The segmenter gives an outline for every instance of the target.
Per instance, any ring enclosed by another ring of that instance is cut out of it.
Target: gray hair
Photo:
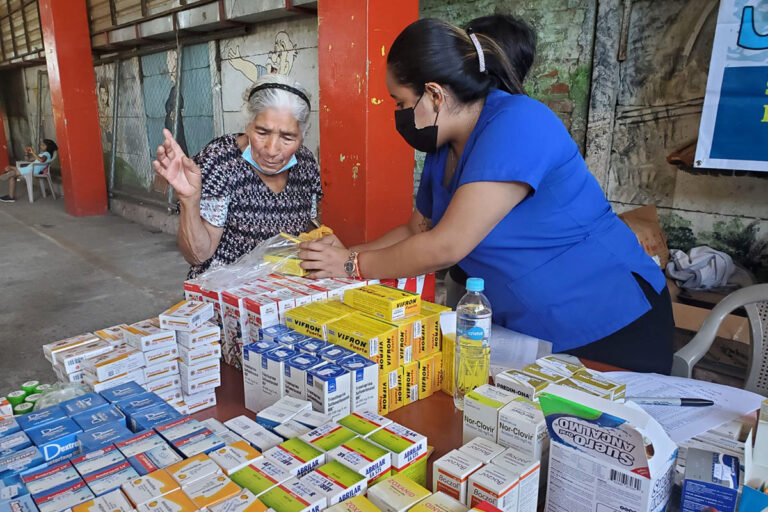
[[[303,137],[306,136],[310,123],[310,106],[299,96],[289,91],[276,88],[261,89],[248,99],[252,90],[267,83],[274,83],[286,85],[299,90],[311,101],[311,95],[301,84],[284,75],[268,74],[258,79],[246,92],[245,98],[251,122],[264,111],[270,108],[281,109],[287,108],[291,111],[298,124]]]

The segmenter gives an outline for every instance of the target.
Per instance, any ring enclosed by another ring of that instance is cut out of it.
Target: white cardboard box
[[[478,470],[469,477],[467,506],[473,507],[484,501],[505,512],[518,512],[519,485],[520,481],[519,474],[506,471],[499,467],[488,465]]]
[[[258,341],[244,346],[242,363],[243,369],[243,376],[245,407],[253,412],[257,412],[270,405],[276,401],[276,397],[266,396],[262,393],[261,370],[263,364],[262,360],[265,353],[272,349],[277,348],[278,344],[272,341]]]
[[[192,348],[197,345],[203,345],[208,343],[219,342],[221,339],[221,330],[216,324],[209,321],[204,323],[202,326],[192,331],[177,331],[177,342],[181,345],[183,345],[188,348]]]
[[[493,459],[504,452],[505,448],[484,438],[478,437],[473,439],[459,448],[460,451],[486,464],[490,463],[492,459]]]
[[[341,366],[350,372],[350,376],[352,389],[351,396],[351,412],[369,411],[374,412],[378,412],[378,388],[379,378],[378,365],[373,361],[359,355],[354,355],[341,361]]]
[[[470,475],[482,467],[483,463],[479,460],[472,457],[458,450],[453,450],[434,462],[433,469],[433,483],[432,488],[436,491],[442,492],[464,504],[467,504],[468,482]]]
[[[513,393],[490,385],[485,383],[464,396],[463,431],[463,444],[476,437],[481,437],[497,443],[498,419],[498,412],[516,397]]]
[[[548,456],[549,438],[546,422],[539,404],[520,397],[518,397],[503,408],[499,413],[498,444],[507,447],[514,448],[524,457],[534,460],[541,460]]]
[[[341,367],[332,363],[314,367],[307,373],[307,397],[312,403],[313,409],[329,416],[335,421],[350,414],[351,398],[351,386],[349,372]]]
[[[160,328],[171,329],[178,331],[192,331],[202,326],[208,320],[213,317],[214,313],[213,304],[206,302],[185,300],[178,303],[159,315]]]
[[[293,397],[302,400],[307,400],[306,386],[307,376],[307,371],[323,362],[320,358],[309,354],[304,354],[300,353],[293,356],[285,362],[284,371],[284,396]]]
[[[155,350],[176,345],[176,335],[174,330],[160,328],[156,319],[148,319],[123,328],[125,332],[124,341],[138,350],[143,351]]]
[[[552,385],[539,398],[545,417],[552,420],[548,425],[551,440],[547,500],[547,511],[554,512],[570,510],[571,503],[578,502],[583,504],[585,509],[593,510],[626,508],[640,512],[657,512],[665,509],[671,495],[677,448],[656,420],[633,403],[619,404],[568,388]],[[591,468],[579,473],[579,487],[572,484],[573,467]],[[595,418],[595,411],[602,413]]]
[[[537,512],[540,500],[543,504],[544,494],[539,500],[539,491],[541,482],[545,480],[546,475],[541,473],[542,464],[537,460],[525,459],[520,457],[514,449],[507,449],[504,453],[498,456],[492,461],[491,465],[498,467],[509,473],[518,473],[520,479],[518,505],[518,512]]]

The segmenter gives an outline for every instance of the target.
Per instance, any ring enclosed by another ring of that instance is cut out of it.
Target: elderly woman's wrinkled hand
[[[321,241],[306,242],[299,245],[299,249],[298,257],[302,260],[301,267],[312,272],[308,277],[312,278],[347,277],[344,266],[349,256],[348,250],[342,246],[341,248]]]
[[[193,160],[187,157],[168,129],[163,129],[164,138],[163,145],[157,147],[157,159],[152,163],[156,173],[166,179],[173,188],[180,199],[199,199],[202,187],[202,177],[201,170]]]

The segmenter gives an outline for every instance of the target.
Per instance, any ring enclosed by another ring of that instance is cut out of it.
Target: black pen
[[[632,401],[638,404],[647,405],[679,406],[690,407],[698,407],[713,406],[714,402],[710,400],[697,398],[674,398],[652,397],[626,397],[624,401]]]

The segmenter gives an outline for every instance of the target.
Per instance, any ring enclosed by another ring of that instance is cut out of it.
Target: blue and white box
[[[156,426],[172,421],[183,416],[171,406],[165,402],[152,407],[144,409],[132,415],[130,419],[130,424],[131,428],[135,433],[154,428]]]
[[[154,393],[149,392],[145,392],[139,395],[135,395],[126,399],[119,401],[114,404],[129,418],[134,414],[144,409],[165,403],[159,396]]]
[[[15,452],[33,445],[26,433],[22,431],[19,431],[14,433],[0,438],[0,456]]]
[[[0,457],[0,477],[4,477],[36,468],[44,465],[46,461],[40,449],[34,445],[29,447]]]
[[[122,424],[112,423],[78,434],[77,436],[82,452],[86,453],[101,449],[105,447],[128,438],[134,434],[129,429]]]
[[[270,430],[279,425],[292,419],[297,413],[292,410],[280,407],[274,404],[264,409],[257,414],[257,423]]]
[[[124,400],[133,396],[145,393],[146,391],[137,383],[132,381],[127,383],[118,385],[107,389],[100,393],[108,402],[113,403]]]
[[[44,468],[25,473],[21,478],[28,490],[33,495],[37,495],[58,487],[81,480],[80,476],[70,461],[66,461],[50,465]]]
[[[150,450],[159,446],[167,445],[167,443],[158,433],[153,430],[137,434],[132,437],[122,441],[115,443],[116,447],[120,450],[125,457],[131,457]]]
[[[344,359],[340,362],[340,366],[350,372],[351,384],[351,412],[365,411],[378,412],[378,395],[379,373],[378,364],[361,355],[357,354]]]
[[[214,433],[215,433],[228,445],[238,441],[244,440],[241,436],[228,428],[218,420],[214,418],[208,418],[199,422]]]
[[[67,418],[67,414],[62,408],[57,405],[35,411],[16,417],[16,420],[23,431],[27,431],[39,428],[49,423],[59,421]]]
[[[694,448],[689,448],[686,455],[686,467],[682,490],[680,512],[699,512],[705,510],[716,510],[720,512],[735,512],[739,490],[740,463],[737,457]]]
[[[64,485],[50,490],[45,493],[38,495],[31,495],[40,512],[61,512],[71,508],[81,503],[92,500],[94,496],[90,489],[84,481],[80,480],[79,481]]]
[[[346,348],[330,344],[329,346],[319,351],[317,355],[325,361],[338,364],[342,360],[355,354],[356,353]]]
[[[299,412],[292,420],[297,422],[311,429],[312,430],[332,421],[331,417],[315,411],[311,409]]]
[[[201,431],[209,430],[197,420],[188,416],[186,416],[155,427],[155,431],[163,437],[167,441],[172,443],[175,440],[187,437]]]
[[[280,345],[288,348],[295,349],[295,345],[299,343],[313,338],[309,337],[291,330],[291,331],[279,334],[277,336],[275,339]]]
[[[14,417],[7,417],[7,418],[0,420],[0,436],[6,436],[22,430],[18,423]]]
[[[30,438],[33,442],[41,451],[46,461],[52,461],[66,457],[68,458],[79,453],[79,444],[77,440],[77,435],[83,431],[73,420],[67,418],[57,422],[47,424],[37,429],[29,431]]]
[[[91,473],[84,478],[87,484],[91,490],[97,497],[119,488],[123,483],[140,476],[127,460],[126,460],[105,468],[97,472]]]
[[[272,404],[284,395],[284,373],[285,361],[297,354],[297,352],[287,348],[279,347],[265,353],[261,359],[261,391],[268,403]]]
[[[10,474],[4,477],[0,477],[0,503],[29,493],[19,474]]]
[[[307,376],[307,397],[312,404],[313,409],[329,416],[335,421],[349,414],[351,407],[351,385],[349,372],[340,366],[332,363],[327,363],[324,365],[318,366],[308,371]]]
[[[193,457],[202,453],[208,453],[226,445],[220,437],[208,429],[204,429],[184,438],[178,439],[172,442],[173,446],[186,458]]]
[[[265,353],[278,347],[280,345],[273,341],[262,340],[243,346],[243,374],[245,407],[250,410],[255,412],[260,410],[274,402],[274,397],[265,397],[262,392],[261,375],[262,359]]]
[[[59,406],[63,408],[67,415],[72,416],[76,415],[82,412],[87,411],[106,404],[108,403],[99,393],[89,393],[60,403]]]
[[[183,460],[181,456],[168,444],[164,444],[150,450],[128,458],[129,462],[139,475],[145,475],[164,468]]]
[[[284,367],[284,395],[302,400],[306,400],[306,372],[310,369],[325,362],[321,358],[311,354],[304,353],[300,353],[293,356],[286,361]]]
[[[32,498],[29,494],[24,494],[5,501],[0,501],[0,512],[39,512]]]
[[[110,445],[98,450],[89,452],[71,459],[71,462],[80,475],[84,477],[93,473],[97,473],[105,468],[109,467],[126,460],[125,456],[119,451],[115,445]]]
[[[277,338],[279,335],[294,331],[282,324],[280,324],[262,328],[259,329],[260,339],[264,340],[277,342]]]
[[[102,427],[105,425],[119,425],[126,426],[126,418],[115,406],[105,403],[104,405],[88,410],[72,416],[72,419],[86,432],[90,430]]]
[[[308,337],[306,340],[298,343],[294,346],[294,349],[299,351],[300,353],[309,354],[317,356],[320,351],[325,348],[331,345],[330,343],[326,341]]]

